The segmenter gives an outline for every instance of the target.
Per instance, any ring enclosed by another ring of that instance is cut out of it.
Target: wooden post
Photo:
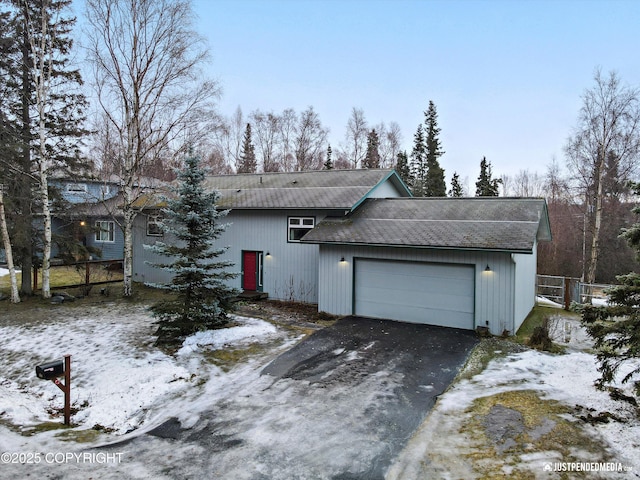
[[[38,285],[38,270],[36,266],[34,266],[33,269],[33,292],[35,293],[37,289]]]
[[[64,425],[70,425],[71,407],[70,389],[71,377],[71,355],[66,354],[64,357],[65,364],[64,369],[64,378],[65,380],[64,385],[57,377],[53,381],[64,393],[65,398],[64,401]]]
[[[564,281],[564,308],[567,312],[570,308],[571,299],[570,290],[570,283],[571,279],[565,276]]]
[[[90,264],[87,260],[87,262],[85,262],[85,284],[87,287],[90,283]]]

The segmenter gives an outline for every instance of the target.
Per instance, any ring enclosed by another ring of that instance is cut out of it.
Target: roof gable
[[[483,197],[463,199],[455,198],[423,198],[367,199],[359,209],[343,219],[326,219],[304,237],[303,242],[321,243],[399,246],[425,248],[484,250],[532,253],[536,240],[551,240],[546,203],[543,199]]]
[[[300,172],[245,174],[210,176],[205,179],[205,188],[209,190],[219,190],[221,197],[219,204],[221,208],[243,209],[318,209],[353,210],[381,184],[388,181],[393,184],[399,195],[410,196],[408,189],[393,170],[385,169],[359,169],[357,170],[331,170]]]

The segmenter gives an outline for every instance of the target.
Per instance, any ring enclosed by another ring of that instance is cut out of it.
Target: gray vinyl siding
[[[515,322],[512,333],[516,333],[518,329],[526,318],[535,304],[535,299],[537,264],[537,245],[534,247],[532,255],[520,254],[513,254],[513,260],[515,267],[516,274],[515,291]]]
[[[427,262],[436,262],[471,265],[475,266],[475,326],[487,326],[493,334],[500,334],[505,330],[514,331],[515,274],[515,265],[509,253],[444,250],[433,250],[405,248],[362,247],[321,245],[319,264],[319,291],[318,306],[319,310],[338,315],[346,315],[354,313],[353,292],[354,258],[364,258]],[[492,272],[484,272],[488,264]],[[344,257],[345,262],[339,261]]]
[[[318,245],[287,241],[289,217],[314,217],[317,224],[328,213],[324,211],[302,210],[278,211],[234,210],[224,220],[230,225],[216,242],[217,247],[229,247],[222,259],[234,262],[235,266],[228,270],[240,273],[242,265],[242,251],[257,251],[263,253],[263,291],[269,294],[269,298],[313,303],[317,303],[318,255]],[[170,273],[152,267],[144,262],[157,262],[166,260],[155,255],[147,249],[137,248],[143,244],[152,244],[156,241],[167,241],[161,237],[146,235],[146,215],[140,214],[136,219],[134,231],[134,241],[136,246],[134,256],[134,280],[147,283],[166,282],[171,278]],[[237,289],[241,289],[241,275],[229,282]]]

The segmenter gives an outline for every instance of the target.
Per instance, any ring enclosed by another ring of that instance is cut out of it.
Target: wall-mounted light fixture
[[[486,272],[490,272],[492,271],[488,264],[487,264],[485,269],[483,270]]]
[[[345,256],[341,257],[340,262],[341,263],[345,263],[346,261],[344,257]]]
[[[266,255],[266,257],[270,257],[271,256],[270,252],[267,252]]]

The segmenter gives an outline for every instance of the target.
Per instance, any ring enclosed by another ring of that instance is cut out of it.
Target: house
[[[358,209],[339,219],[325,219],[303,238],[303,243],[319,244],[318,309],[335,314],[353,314],[468,329],[484,327],[494,334],[515,333],[535,304],[536,253],[538,241],[552,240],[546,204],[544,199],[481,197],[477,198],[441,198],[367,199]]]
[[[535,303],[536,243],[551,239],[546,203],[541,199],[481,198],[465,199],[438,198],[434,199],[414,198],[394,170],[363,170],[249,174],[207,177],[206,188],[221,191],[220,209],[231,209],[226,221],[230,224],[216,244],[229,247],[223,259],[235,262],[240,275],[232,284],[239,289],[264,292],[276,299],[317,303],[319,310],[340,315],[352,314],[469,329],[486,326],[492,333],[515,332]],[[155,240],[167,241],[158,226],[162,210],[147,207],[137,216],[134,228],[134,280],[151,283],[168,281],[170,273],[153,267],[148,264],[164,260],[144,249],[142,244],[153,244]]]
[[[233,261],[240,276],[233,281],[233,286],[242,290],[268,293],[270,298],[318,303],[318,245],[301,243],[302,237],[325,218],[343,217],[354,210],[368,198],[391,197],[407,197],[412,195],[394,170],[330,170],[326,171],[227,175],[207,177],[205,188],[218,190],[221,194],[219,209],[231,209],[225,221],[231,224],[218,240],[217,245],[230,247],[223,259]],[[134,226],[134,256],[133,275],[134,281],[153,283],[169,281],[170,273],[150,266],[148,262],[167,261],[142,248],[144,244],[152,244],[157,240],[164,241],[162,232],[157,226],[160,216],[160,209],[146,206],[137,217]]]
[[[68,238],[84,246],[93,259],[112,260],[123,258],[124,236],[117,220],[122,217],[118,206],[122,203],[118,183],[109,181],[89,179],[72,179],[58,178],[51,181],[52,186],[56,187],[63,198],[71,206],[62,212],[54,212],[52,220],[52,230],[57,239]],[[60,245],[55,245],[52,257],[60,255],[65,248]]]

